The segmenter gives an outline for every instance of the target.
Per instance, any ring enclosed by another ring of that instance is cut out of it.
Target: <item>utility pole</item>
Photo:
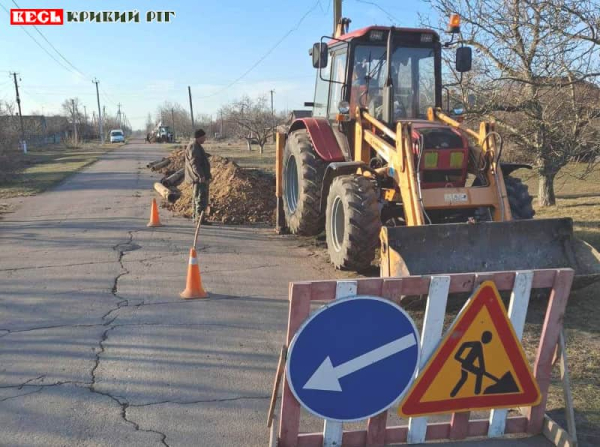
[[[122,125],[121,108],[121,103],[119,103],[118,106],[118,114],[117,112],[119,127],[120,129]]]
[[[342,0],[333,0],[333,17],[334,21],[333,26],[333,35],[335,36],[336,34],[337,26],[342,17]]]
[[[274,107],[274,101],[273,96],[275,91],[274,90],[270,90],[271,100],[271,109],[272,121],[272,125],[273,141],[275,141],[275,126]]]
[[[14,72],[9,74],[13,75],[16,94],[16,100],[18,107],[20,121],[21,133],[21,144],[23,152],[27,154],[27,146],[25,136],[24,125],[22,113],[20,97],[19,93],[17,77],[18,73]]]
[[[174,110],[175,109],[171,108],[172,126],[173,129],[172,130],[173,139],[175,139],[175,127],[174,114]]]
[[[189,99],[190,109],[191,118],[192,128],[192,132],[196,131],[195,130],[194,117],[193,108],[192,97],[191,88],[192,87],[188,86]]]
[[[223,113],[224,112],[220,111],[220,137],[223,138]]]
[[[78,142],[78,137],[76,119],[76,107],[74,99],[71,99],[72,109],[73,130],[74,142],[76,145]]]
[[[103,124],[103,120],[102,118],[100,102],[98,85],[99,81],[95,78],[92,82],[96,84],[97,100],[98,110],[98,114],[99,132],[100,136],[101,144],[104,144]]]

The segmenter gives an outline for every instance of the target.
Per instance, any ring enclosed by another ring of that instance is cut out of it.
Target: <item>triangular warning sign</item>
[[[541,398],[538,386],[532,375],[520,343],[507,316],[505,309],[495,285],[492,281],[485,281],[474,293],[450,328],[427,364],[415,381],[398,410],[399,415],[409,417],[452,412],[537,405]]]

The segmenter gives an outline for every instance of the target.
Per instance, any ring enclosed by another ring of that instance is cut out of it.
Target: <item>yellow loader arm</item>
[[[438,121],[461,130],[474,138],[482,155],[487,159],[485,176],[487,181],[486,186],[421,189],[414,162],[412,126],[410,122],[398,122],[395,132],[365,111],[357,108],[356,115],[354,160],[369,163],[371,147],[389,165],[380,172],[395,179],[396,190],[386,190],[384,199],[388,201],[402,201],[404,209],[405,221],[406,226],[425,225],[424,210],[431,209],[445,209],[493,207],[493,221],[508,221],[512,220],[506,189],[498,161],[497,139],[493,123],[481,123],[479,133],[469,129],[436,109],[429,109],[428,116],[431,121]],[[388,142],[385,137],[392,141],[393,145]]]

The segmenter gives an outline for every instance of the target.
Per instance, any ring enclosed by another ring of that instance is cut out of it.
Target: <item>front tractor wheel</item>
[[[307,130],[301,129],[290,134],[286,143],[283,164],[283,204],[287,225],[291,233],[310,236],[318,235],[324,228],[324,216],[321,210],[321,191],[323,178],[326,166],[325,162],[320,158],[314,149]]]
[[[368,178],[358,175],[336,177],[332,182],[327,200],[326,221],[326,235],[328,251],[332,263],[335,267],[340,269],[361,271],[369,267],[374,258],[376,249],[379,243],[379,235],[381,227],[381,221],[378,204],[378,198],[374,184]]]

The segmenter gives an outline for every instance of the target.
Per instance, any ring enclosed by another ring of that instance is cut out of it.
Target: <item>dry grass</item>
[[[600,285],[594,284],[583,289],[572,291],[564,323],[566,332],[568,363],[570,370],[579,441],[582,446],[600,446]],[[557,206],[540,208],[534,200],[537,218],[547,218],[570,217],[574,220],[575,235],[600,250],[600,169],[593,172],[583,180],[579,178],[585,169],[585,165],[571,164],[563,170],[555,181],[555,191],[557,199]],[[558,367],[554,370],[553,382],[549,394],[548,409],[552,417],[564,423],[564,403],[558,375]],[[528,322],[524,340],[534,340],[539,337],[546,300],[536,300],[530,313],[533,317]],[[521,170],[516,172],[528,185],[530,192],[533,196],[537,195],[538,180],[532,172]]]
[[[237,163],[240,167],[247,168],[252,168],[270,172],[274,172],[275,168],[275,146],[271,144],[265,146],[263,155],[259,154],[259,146],[255,145],[252,146],[252,151],[248,151],[245,141],[234,141],[232,142],[208,142],[203,145],[207,152],[231,159]]]
[[[592,245],[600,251],[600,168],[593,172],[583,180],[579,178],[585,170],[585,165],[579,164],[571,164],[564,168],[555,181],[555,191],[557,199],[557,206],[541,208],[535,205],[537,218],[546,218],[569,217],[573,218],[575,234],[579,237]],[[515,173],[526,182],[533,197],[537,196],[538,180],[532,171],[520,170]]]
[[[82,169],[95,161],[102,155],[108,151],[121,146],[121,145],[103,145],[87,143],[74,148],[58,145],[32,149],[26,154],[18,155],[19,159],[16,165],[16,171],[0,177],[4,179],[0,183],[0,199],[23,196],[30,196],[42,192],[60,182],[73,173]]]

